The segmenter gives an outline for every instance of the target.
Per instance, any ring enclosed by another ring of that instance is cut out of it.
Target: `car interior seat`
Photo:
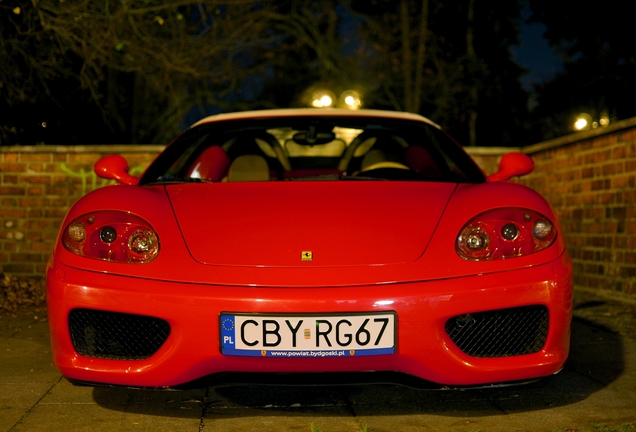
[[[436,162],[427,150],[420,146],[416,145],[410,145],[405,152],[405,159],[409,167],[413,170],[424,175],[429,178],[434,179],[443,177],[443,174]]]
[[[197,158],[188,171],[186,176],[190,178],[198,178],[203,180],[220,181],[227,173],[230,163],[230,159],[224,150],[219,146],[211,146],[203,151]]]
[[[227,181],[231,182],[236,181],[266,181],[270,180],[270,171],[267,162],[263,156],[250,154],[238,156],[230,165],[228,173]]]

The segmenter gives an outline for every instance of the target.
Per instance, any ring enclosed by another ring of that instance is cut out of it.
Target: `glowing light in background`
[[[350,109],[355,110],[360,108],[362,104],[360,96],[356,91],[351,90],[347,90],[341,94],[340,99],[340,105],[346,108]]]
[[[576,119],[573,125],[576,131],[580,131],[594,129],[601,127],[605,127],[609,126],[610,122],[610,118],[607,114],[603,113],[598,120],[594,120],[589,114],[585,113],[581,113]]]
[[[312,98],[312,106],[318,108],[322,108],[329,107],[333,106],[335,99],[335,95],[331,92],[327,90],[320,90],[322,91],[315,92]]]
[[[336,107],[345,108],[353,110],[359,109],[362,105],[361,97],[355,90],[345,90],[337,100],[334,93],[328,90],[320,90],[313,93],[311,100],[311,106],[318,108],[324,108],[338,106]]]
[[[590,115],[585,113],[581,113],[576,119],[574,125],[575,130],[580,131],[589,129],[591,126],[592,120]]]

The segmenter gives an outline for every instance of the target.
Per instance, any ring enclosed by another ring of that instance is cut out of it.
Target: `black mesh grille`
[[[448,334],[454,343],[466,354],[477,357],[502,357],[528,354],[538,352],[545,343],[548,331],[548,311],[546,307],[538,305],[467,314],[454,317],[448,320],[445,327]]]
[[[80,354],[85,356],[105,359],[134,360],[147,358],[156,352],[166,340],[170,332],[170,326],[166,321],[153,317],[111,312],[83,309],[73,309],[69,315],[69,322],[71,337],[75,350]]]

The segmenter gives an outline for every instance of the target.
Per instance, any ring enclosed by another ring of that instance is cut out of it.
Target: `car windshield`
[[[483,173],[461,147],[435,126],[427,123],[409,120],[351,116],[291,116],[260,119],[215,121],[199,124],[185,132],[167,147],[141,178],[139,184],[183,182],[282,181],[321,180],[383,180],[479,183],[485,181]]]

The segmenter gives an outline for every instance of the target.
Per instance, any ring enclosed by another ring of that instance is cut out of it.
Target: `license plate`
[[[221,352],[225,355],[242,356],[255,356],[289,358],[322,358],[395,354],[396,315],[392,312],[387,313],[370,313],[338,315],[269,315],[247,314],[220,314],[220,325]]]

